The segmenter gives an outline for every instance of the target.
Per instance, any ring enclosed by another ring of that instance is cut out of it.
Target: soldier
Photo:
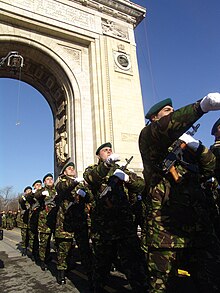
[[[18,220],[19,228],[21,229],[21,233],[22,243],[21,241],[22,256],[24,256],[27,254],[28,240],[29,240],[28,235],[28,226],[29,208],[30,206],[27,200],[28,195],[33,192],[31,186],[28,186],[24,188],[24,193],[19,199],[19,203],[21,210],[21,212],[17,219]]]
[[[215,138],[215,142],[210,148],[212,152],[213,152],[216,157],[216,162],[215,175],[217,179],[219,184],[220,184],[220,117],[215,123],[212,128],[211,133]]]
[[[6,215],[5,211],[2,211],[2,228],[5,229],[6,229],[7,223],[6,219]]]
[[[139,146],[144,168],[143,172],[146,185],[145,199],[148,213],[147,217],[146,244],[148,248],[148,269],[150,277],[150,292],[178,292],[174,282],[179,280],[174,278],[179,274],[191,275],[199,292],[219,292],[220,247],[208,215],[204,193],[201,187],[201,178],[205,181],[213,175],[215,163],[215,158],[211,152],[198,141],[185,133],[204,113],[220,109],[220,93],[212,93],[197,102],[174,111],[171,99],[163,100],[152,107],[145,116],[151,123],[146,125],[142,130],[139,137]],[[184,142],[185,149],[180,152],[181,156],[174,152],[174,143],[179,137],[178,148]],[[168,170],[163,162],[166,157],[174,163]]]
[[[211,188],[215,203],[215,207],[217,208],[216,216],[214,220],[215,227],[218,238],[220,239],[220,117],[214,124],[212,128],[211,133],[215,138],[215,140],[214,144],[210,146],[211,151],[213,152],[216,158],[215,177],[219,183],[215,186],[213,183],[215,183],[214,179],[213,177],[213,182],[211,185]]]
[[[47,217],[49,213],[55,205],[55,201],[54,200],[56,193],[55,187],[54,184],[53,176],[50,172],[43,177],[43,180],[44,186],[42,189],[38,189],[36,193],[35,192],[35,197],[38,201],[40,205],[40,209],[38,221],[38,225],[39,245],[39,252],[40,262],[41,260],[40,266],[43,271],[47,270],[47,265],[50,259],[50,242],[52,234],[51,228],[47,225]]]
[[[6,229],[8,230],[12,230],[14,226],[13,227],[14,222],[13,215],[13,211],[11,210],[10,209],[7,213],[6,218],[7,226],[6,224]]]
[[[99,160],[98,164],[87,167],[83,175],[90,186],[94,197],[94,202],[91,211],[91,234],[93,245],[95,259],[93,280],[96,293],[103,292],[115,255],[119,256],[123,270],[134,292],[148,292],[147,286],[145,265],[136,228],[133,220],[133,216],[128,198],[128,195],[126,191],[136,193],[141,193],[144,187],[144,183],[143,179],[127,169],[122,171],[116,162],[119,161],[119,156],[113,153],[111,143],[108,142],[103,144],[97,149],[96,154]],[[103,195],[103,191],[108,187],[109,179],[115,182],[111,186],[111,191]]]
[[[58,258],[57,268],[58,272],[57,281],[60,285],[65,283],[65,272],[68,268],[67,257],[70,255],[74,237],[78,245],[82,264],[88,276],[89,285],[91,286],[92,264],[92,252],[89,243],[87,217],[85,210],[85,205],[89,200],[88,189],[85,185],[83,178],[76,177],[76,170],[73,162],[68,162],[63,168],[56,185],[57,194],[56,203],[59,207],[57,217],[55,235],[57,246],[57,260]],[[67,212],[71,208],[70,218],[65,221],[65,217],[67,216]],[[70,225],[66,225],[68,220]]]
[[[31,259],[34,261],[38,262],[39,260],[39,248],[38,229],[38,221],[40,209],[40,205],[37,199],[36,200],[35,194],[38,190],[42,189],[42,182],[40,179],[36,179],[38,180],[35,180],[33,184],[32,183],[33,190],[28,199],[30,206],[29,219],[28,223],[29,233],[29,250],[31,254]]]

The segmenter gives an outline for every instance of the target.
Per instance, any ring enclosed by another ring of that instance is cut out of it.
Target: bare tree
[[[18,196],[16,196],[13,192],[13,186],[7,186],[5,187],[0,189],[0,210],[3,210],[7,211],[11,209],[12,209],[11,204],[12,202],[13,204],[13,210],[16,205],[16,211],[17,209],[17,202],[16,204],[14,203],[18,201]]]

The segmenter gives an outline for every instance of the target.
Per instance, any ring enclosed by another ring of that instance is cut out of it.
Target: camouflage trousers
[[[94,253],[94,265],[93,280],[95,288],[102,288],[104,287],[110,271],[116,252],[120,259],[121,264],[123,271],[127,278],[132,288],[132,292],[146,293],[148,292],[148,288],[146,270],[146,263],[144,254],[140,247],[140,245],[138,237],[131,237],[127,238],[115,240],[111,240],[93,239]]]
[[[43,262],[47,262],[47,258],[49,257],[50,249],[50,245],[51,235],[53,234],[49,233],[44,233],[40,232],[39,235],[39,256],[41,261]]]
[[[25,248],[23,249],[27,248],[28,244],[28,229],[26,228],[21,228],[21,248]]]
[[[39,245],[38,238],[38,234],[34,233],[30,230],[29,231],[29,250],[31,253],[36,255],[38,253]]]
[[[190,248],[176,249],[161,249],[149,248],[148,257],[147,264],[148,262],[149,286],[150,284],[149,293],[169,293],[178,292],[178,288],[182,286],[185,287],[190,287],[190,292],[201,293],[217,293],[220,289],[220,278],[219,274],[220,266],[220,257],[218,247],[211,247],[213,248],[201,249]]]
[[[87,224],[86,226],[82,226],[80,230],[79,228],[79,231],[75,231],[74,236],[74,237],[79,248],[79,251],[82,265],[87,274],[87,275],[91,275],[93,270],[93,257],[92,250],[89,243],[88,229]]]
[[[67,270],[68,266],[67,259],[71,250],[73,241],[73,238],[56,238],[57,254],[57,270]]]

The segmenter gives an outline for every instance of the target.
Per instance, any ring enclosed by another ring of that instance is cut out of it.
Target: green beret
[[[30,186],[28,186],[24,188],[24,192],[25,192],[29,189],[32,190],[32,187]]]
[[[101,149],[105,148],[106,147],[112,148],[112,146],[110,142],[106,142],[108,143],[105,143],[98,147],[98,149],[96,151],[96,155],[98,155]]]
[[[212,128],[211,133],[213,136],[217,131],[217,129],[220,124],[220,117],[214,124]]]
[[[51,173],[47,173],[43,178],[43,183],[47,177],[52,177],[53,179],[53,175]]]
[[[172,100],[169,98],[166,99],[161,101],[152,106],[149,110],[145,116],[146,119],[150,119],[152,115],[156,115],[161,109],[168,105],[172,107]]]
[[[33,188],[36,183],[41,183],[42,185],[42,181],[41,180],[37,180],[32,184]]]
[[[63,174],[65,170],[68,166],[73,166],[71,167],[75,168],[75,164],[73,162],[69,162],[65,164],[62,169],[60,174]]]

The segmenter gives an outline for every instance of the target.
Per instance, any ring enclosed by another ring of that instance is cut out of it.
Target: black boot
[[[44,263],[46,262],[41,262],[40,266],[43,271],[46,271],[48,269],[46,264]]]
[[[22,256],[26,256],[27,254],[27,249],[26,248],[22,248]]]
[[[65,274],[65,270],[58,270],[57,279],[57,283],[61,285],[66,284]]]

